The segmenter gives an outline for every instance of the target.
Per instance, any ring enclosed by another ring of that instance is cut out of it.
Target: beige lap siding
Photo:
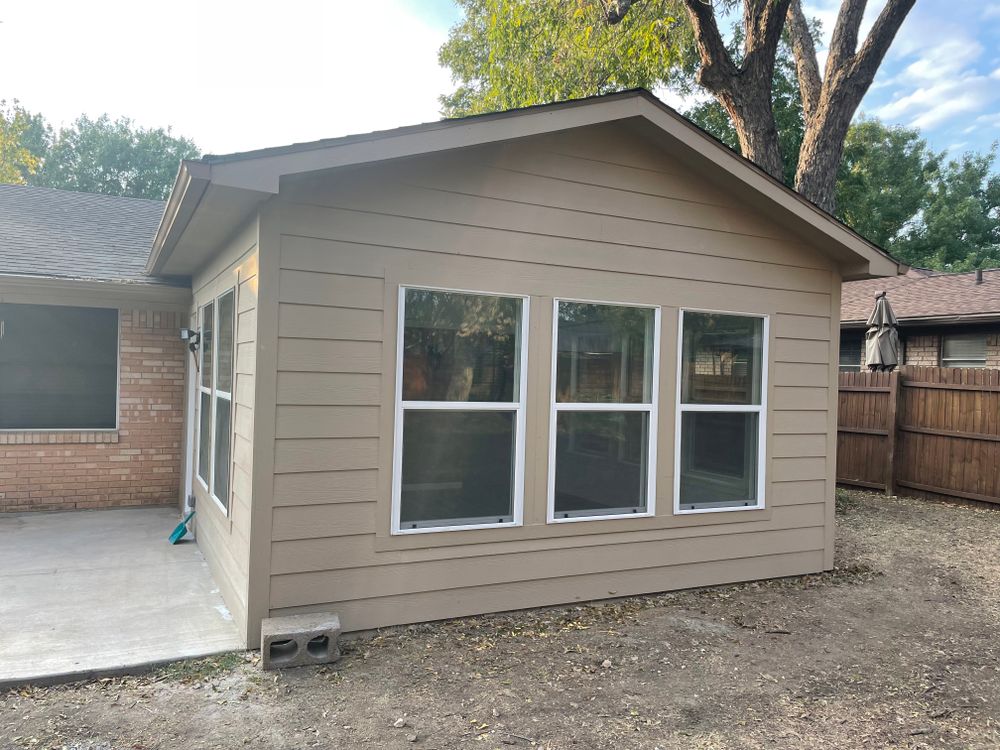
[[[271,615],[320,610],[336,610],[350,630],[514,608],[823,570],[832,566],[836,337],[840,279],[828,261],[791,235],[639,138],[603,128],[369,168],[281,188],[276,433],[269,603]],[[389,536],[397,297],[400,283],[530,295],[524,527]],[[558,524],[545,523],[553,296],[662,305],[656,517]],[[771,315],[766,501],[764,510],[679,516],[673,514],[677,320],[681,306]]]
[[[257,221],[253,220],[243,227],[193,279],[193,320],[201,307],[231,289],[236,289],[235,350],[230,468],[231,476],[228,515],[208,493],[197,477],[193,481],[193,490],[196,500],[196,532],[198,543],[241,634],[246,632],[249,571],[250,530],[256,359],[258,263],[257,242]],[[200,400],[195,400],[194,425],[199,425]]]
[[[148,505],[176,504],[180,488],[183,420],[185,349],[177,334],[184,318],[178,313],[123,308],[120,312],[120,373],[119,428],[115,431],[0,432],[0,511],[61,510]]]

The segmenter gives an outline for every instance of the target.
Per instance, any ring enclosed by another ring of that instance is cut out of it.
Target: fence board
[[[1000,370],[907,366],[894,373],[840,373],[837,479],[840,483],[894,492],[897,486],[925,495],[938,495],[1000,503]]]

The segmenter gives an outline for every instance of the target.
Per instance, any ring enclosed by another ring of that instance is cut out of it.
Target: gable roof
[[[239,225],[248,220],[265,200],[279,192],[280,180],[284,176],[419,155],[503,141],[610,122],[628,123],[638,136],[648,138],[669,149],[671,154],[726,188],[738,192],[753,209],[776,216],[786,227],[835,260],[845,278],[894,275],[903,269],[888,254],[703,131],[647,91],[639,89],[624,92],[376,132],[182,162],[150,255],[147,270],[152,273],[192,274]]]
[[[983,270],[983,283],[976,284],[976,273],[945,273],[912,267],[905,275],[891,278],[864,280],[844,283],[842,293],[841,322],[846,325],[863,325],[867,320],[874,305],[874,297],[884,290],[895,314],[901,323],[965,323],[983,321],[1000,320],[1000,269]]]
[[[83,280],[149,285],[171,285],[174,281],[147,276],[144,271],[150,248],[165,207],[162,201],[84,193],[38,187],[2,184],[0,188],[0,275],[9,276]]]

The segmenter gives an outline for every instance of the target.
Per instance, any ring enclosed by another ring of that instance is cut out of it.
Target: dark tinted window
[[[39,305],[0,304],[0,429],[44,430],[49,429],[110,429],[116,427],[118,335],[118,311],[113,309]]]

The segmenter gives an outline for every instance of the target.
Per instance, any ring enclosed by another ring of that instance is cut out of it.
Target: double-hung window
[[[945,334],[942,338],[941,365],[945,367],[955,367],[982,368],[986,366],[986,334],[968,333],[961,334]]]
[[[652,515],[655,495],[656,371],[659,309],[650,307],[556,300],[553,327],[553,384],[550,431],[549,500],[549,521],[555,521]]]
[[[393,487],[392,533],[403,533],[518,525],[522,517],[526,367],[527,297],[402,287],[399,294]]]
[[[232,406],[235,342],[235,290],[229,290],[202,307],[199,312],[201,325],[199,370],[198,477],[214,499],[218,501],[228,514],[229,504]]]
[[[675,511],[681,513],[761,508],[764,502],[765,407],[768,319],[763,316],[681,310],[676,452]]]

